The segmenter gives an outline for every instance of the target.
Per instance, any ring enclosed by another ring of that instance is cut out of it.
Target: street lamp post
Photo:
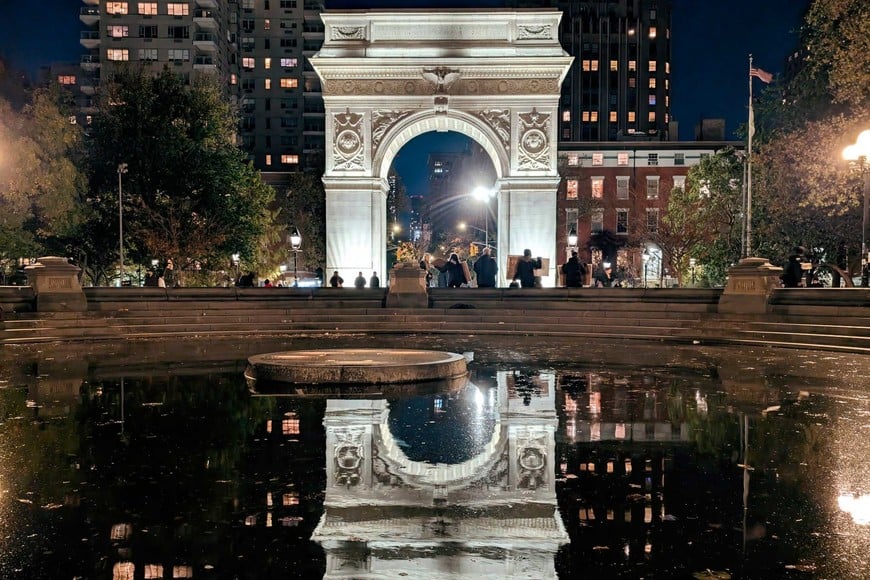
[[[119,257],[120,261],[119,274],[119,285],[123,286],[124,270],[124,255],[123,232],[123,208],[122,185],[122,175],[127,173],[128,169],[128,165],[126,163],[122,163],[117,166],[118,180],[119,210]]]
[[[485,235],[485,246],[489,248],[488,229],[489,201],[496,195],[494,190],[481,186],[474,189],[471,196],[485,204],[485,227],[484,231]]]
[[[297,257],[301,247],[302,239],[298,229],[294,226],[291,231],[289,238],[294,256],[294,287],[298,287],[297,266]]]
[[[643,273],[643,286],[647,288],[647,274],[648,264],[650,257],[649,251],[645,248],[642,253]]]
[[[696,259],[694,258],[689,258],[689,263],[691,271],[691,281],[693,288],[695,284],[695,277]]]
[[[855,143],[846,147],[843,151],[843,157],[849,162],[853,169],[861,174],[863,178],[863,201],[861,255],[861,287],[868,287],[870,283],[870,250],[867,245],[868,239],[868,225],[870,225],[870,185],[870,130],[866,130],[860,133]]]

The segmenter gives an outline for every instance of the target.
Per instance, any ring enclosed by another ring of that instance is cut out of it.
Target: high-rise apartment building
[[[563,12],[560,28],[561,46],[575,58],[562,87],[559,139],[565,142],[633,140],[660,140],[677,139],[677,134],[670,135],[670,74],[671,46],[670,41],[672,0],[510,0],[511,7],[554,7]]]
[[[88,52],[81,58],[81,75],[77,82],[83,95],[95,95],[100,84],[109,80],[119,67],[138,67],[159,71],[166,67],[189,82],[198,74],[214,75],[224,88],[229,99],[240,108],[239,142],[269,182],[280,182],[281,176],[307,168],[322,168],[324,119],[319,80],[305,59],[319,50],[323,37],[323,28],[319,15],[323,8],[323,0],[176,0],[126,1],[84,0],[79,19],[88,27],[81,34],[81,43]]]

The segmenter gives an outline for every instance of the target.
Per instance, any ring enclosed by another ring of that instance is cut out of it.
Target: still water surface
[[[251,391],[243,378],[244,359],[209,367],[84,373],[36,366],[0,381],[0,578],[764,578],[866,578],[870,569],[870,394],[861,365],[849,384],[740,366],[739,370],[701,366],[523,362],[508,356],[471,362],[468,382],[392,388],[342,397],[305,387],[289,394]]]

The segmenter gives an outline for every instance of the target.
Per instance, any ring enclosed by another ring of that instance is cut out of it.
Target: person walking
[[[586,265],[579,260],[577,251],[573,249],[571,257],[562,267],[562,271],[564,278],[566,287],[582,287],[586,277]]]
[[[795,246],[788,258],[781,279],[784,288],[796,288],[804,286],[802,281],[804,272],[803,264],[806,251],[802,246]]]
[[[456,253],[452,253],[449,258],[446,266],[447,282],[448,287],[453,288],[458,288],[469,281],[466,278],[463,266]]]
[[[344,280],[339,274],[340,273],[336,270],[332,276],[329,281],[330,286],[334,288],[342,288]]]
[[[534,270],[541,268],[541,257],[532,259],[532,254],[530,249],[525,249],[523,255],[518,261],[514,275],[513,281],[519,280],[522,288],[531,288],[535,287],[535,275]]]
[[[487,246],[474,264],[473,269],[477,278],[477,286],[483,288],[491,288],[496,286],[497,263],[491,256],[491,249]]]
[[[380,286],[380,282],[379,277],[378,277],[376,272],[373,272],[373,273],[369,281],[369,287],[372,288],[379,288]]]
[[[361,271],[360,271],[355,279],[354,284],[355,288],[360,289],[365,288],[366,282],[366,281]]]

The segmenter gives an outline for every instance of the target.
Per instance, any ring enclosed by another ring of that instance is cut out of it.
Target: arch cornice
[[[510,173],[509,145],[510,131],[510,111],[506,109],[486,108],[474,112],[451,110],[441,113],[431,109],[414,113],[400,120],[385,131],[374,156],[372,166],[373,176],[386,176],[392,162],[402,147],[415,137],[431,131],[453,131],[463,134],[478,143],[486,151],[493,163],[498,179]]]

